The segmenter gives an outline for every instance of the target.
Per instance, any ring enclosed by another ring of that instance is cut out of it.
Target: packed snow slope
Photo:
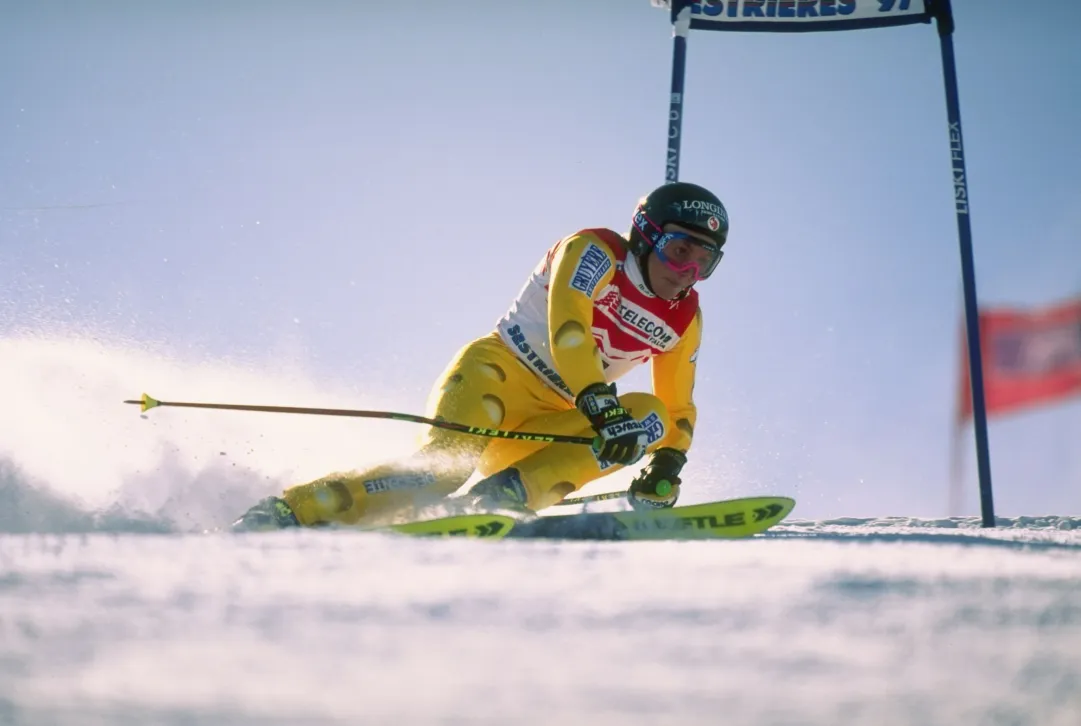
[[[640,543],[437,540],[336,530],[237,535],[222,530],[250,501],[301,479],[409,451],[416,428],[404,424],[170,409],[141,414],[120,402],[145,390],[166,399],[168,391],[197,390],[208,399],[287,404],[401,408],[394,396],[316,386],[301,374],[257,364],[180,362],[151,350],[123,352],[92,339],[0,340],[0,570],[0,723],[25,724],[549,724],[992,725],[1073,726],[1081,721],[1081,516],[1002,517],[994,530],[972,518],[858,517],[811,521],[799,512],[764,536],[744,541]],[[687,502],[754,493],[706,478]]]

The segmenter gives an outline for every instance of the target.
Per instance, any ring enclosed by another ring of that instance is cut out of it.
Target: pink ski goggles
[[[639,209],[636,213],[633,221],[635,226],[652,247],[659,260],[670,269],[678,274],[693,272],[696,281],[707,279],[712,274],[723,256],[723,251],[715,245],[683,232],[666,232]],[[686,259],[690,249],[703,250],[710,254],[705,259],[697,260]],[[671,250],[666,251],[671,243],[685,240],[690,246],[674,245]]]

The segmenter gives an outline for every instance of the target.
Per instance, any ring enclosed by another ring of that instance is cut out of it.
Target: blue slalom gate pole
[[[967,182],[954,51],[952,40],[954,25],[950,0],[935,0],[933,7],[939,33],[943,67],[954,192],[955,211],[958,227],[961,259],[973,414],[983,527],[995,527],[995,520],[992,485],[979,323],[979,310],[976,289]]]
[[[666,167],[665,177],[666,183],[676,182],[679,178],[679,167],[682,129],[684,85],[687,43],[691,24],[691,0],[675,0],[672,4],[671,18],[673,29],[673,53]]]
[[[885,28],[937,21],[944,75],[955,206],[961,255],[971,388],[983,527],[995,527],[979,324],[979,310],[976,289],[968,193],[952,36],[954,25],[951,0],[786,0],[747,0],[743,2],[715,0],[651,0],[656,7],[669,7],[674,38],[666,168],[666,182],[678,182],[682,128],[687,41],[691,30],[750,32],[785,32],[844,31],[871,28]]]

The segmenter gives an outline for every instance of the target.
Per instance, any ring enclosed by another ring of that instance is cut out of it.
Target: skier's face
[[[654,249],[647,259],[649,280],[654,293],[663,299],[670,300],[674,299],[699,279],[700,271],[710,269],[714,260],[715,253],[697,242],[712,246],[713,242],[711,238],[702,233],[670,223],[664,226],[664,233],[673,234],[673,238],[665,241],[661,249]]]

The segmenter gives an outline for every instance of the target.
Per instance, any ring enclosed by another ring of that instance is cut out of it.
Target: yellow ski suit
[[[431,390],[426,415],[475,427],[593,437],[589,422],[574,406],[574,394],[593,383],[614,381],[638,365],[651,361],[653,395],[633,391],[620,396],[620,401],[649,431],[649,452],[663,446],[688,451],[697,414],[692,395],[702,322],[696,292],[692,289],[673,302],[656,297],[649,291],[636,259],[627,253],[622,236],[608,229],[586,229],[562,239],[548,250],[495,330],[459,349]],[[514,465],[528,493],[527,505],[535,510],[549,506],[588,483],[621,467],[599,460],[590,447],[576,444],[496,439],[430,427],[418,452],[407,461],[389,462],[365,471],[332,475],[287,489],[283,496],[302,526],[328,522],[375,524],[411,517],[417,509],[454,493],[475,471],[486,476]]]

